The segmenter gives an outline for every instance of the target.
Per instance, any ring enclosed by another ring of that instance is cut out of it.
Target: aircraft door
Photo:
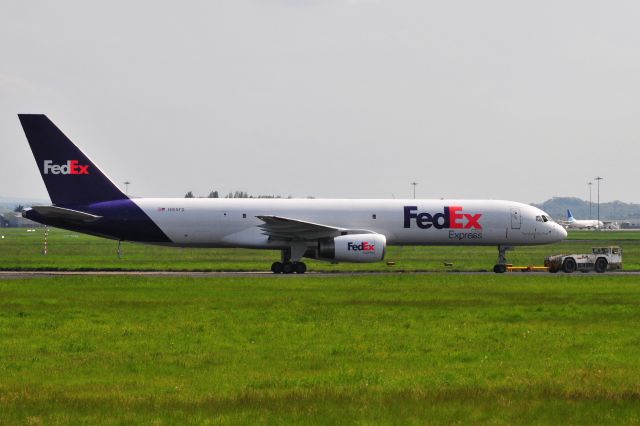
[[[520,229],[521,227],[521,218],[520,209],[518,208],[512,208],[510,209],[511,213],[511,229]]]

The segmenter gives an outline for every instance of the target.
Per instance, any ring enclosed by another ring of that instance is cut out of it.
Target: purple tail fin
[[[53,204],[60,206],[70,206],[87,205],[98,202],[126,199],[129,198],[119,190],[98,168],[87,156],[83,153],[43,114],[19,114],[18,116]]]

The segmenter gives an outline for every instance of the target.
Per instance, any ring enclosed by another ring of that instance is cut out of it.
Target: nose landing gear
[[[493,271],[496,273],[505,273],[507,268],[506,250],[513,250],[513,246],[498,245],[498,257],[496,265],[494,265]]]

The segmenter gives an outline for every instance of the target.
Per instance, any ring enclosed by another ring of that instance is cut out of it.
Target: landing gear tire
[[[502,264],[496,264],[493,269],[494,273],[505,273],[506,271],[506,265]]]
[[[294,272],[294,265],[290,262],[286,262],[282,264],[282,273],[285,274],[290,274]]]
[[[577,266],[576,261],[572,258],[568,258],[564,260],[562,268],[565,273],[572,273],[576,271],[577,270]]]
[[[595,271],[598,273],[603,273],[607,270],[608,262],[605,258],[598,258],[595,263]]]
[[[293,265],[293,269],[296,274],[303,274],[306,272],[307,268],[305,263],[303,262],[295,262]]]
[[[283,264],[280,262],[277,261],[273,263],[271,267],[271,271],[275,274],[279,274],[283,272]]]

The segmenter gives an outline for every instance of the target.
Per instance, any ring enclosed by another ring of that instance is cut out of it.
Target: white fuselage
[[[531,245],[557,242],[566,237],[566,231],[554,221],[541,222],[540,217],[544,212],[532,206],[516,202],[492,200],[406,200],[328,199],[152,199],[132,199],[169,238],[173,245],[187,247],[216,247],[277,248],[286,247],[288,243],[271,239],[258,227],[263,223],[257,216],[270,215],[342,228],[368,230],[385,236],[388,245]]]
[[[567,221],[567,229],[600,229],[604,227],[603,221],[593,220],[579,220],[575,219],[572,221]]]

